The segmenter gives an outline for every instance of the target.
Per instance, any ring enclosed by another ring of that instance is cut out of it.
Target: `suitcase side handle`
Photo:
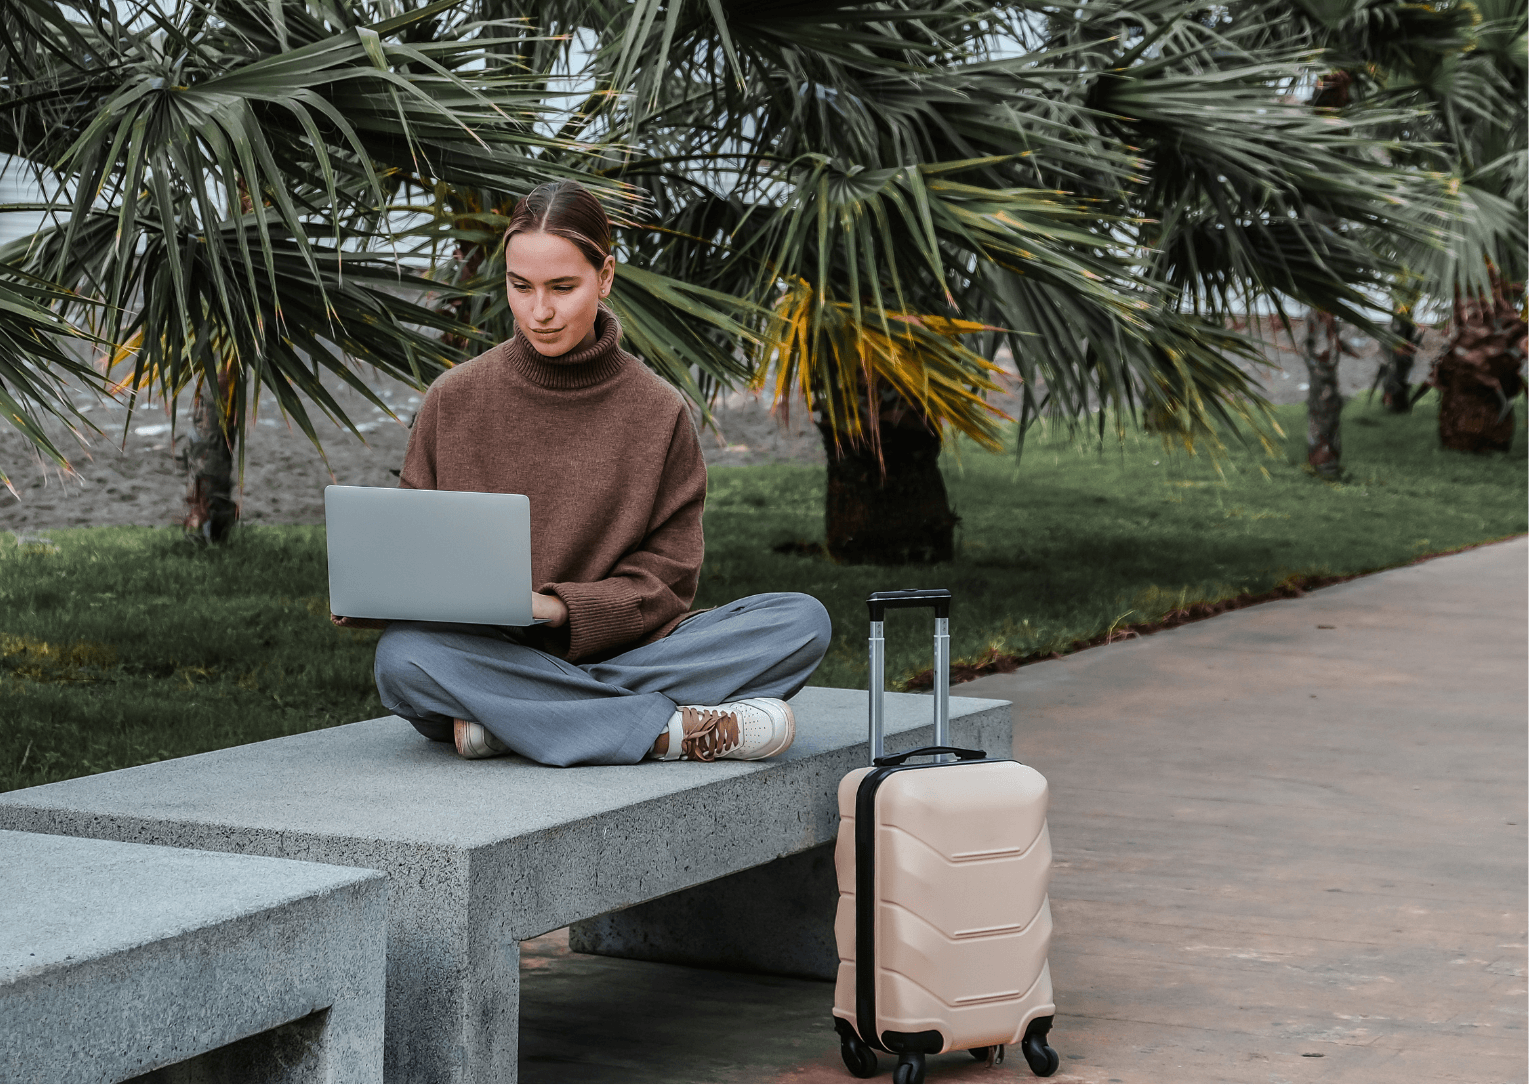
[[[884,621],[886,608],[898,609],[932,607],[935,611],[934,662],[934,741],[937,746],[949,746],[951,741],[949,718],[949,613],[952,594],[947,589],[910,589],[871,593],[866,600],[870,612],[868,724],[870,759],[874,762],[884,754],[883,702],[885,681],[885,660]]]
[[[950,754],[955,755],[959,761],[968,761],[981,760],[987,757],[986,751],[961,748],[949,746],[926,746],[876,758],[874,764],[879,767],[887,767],[901,765],[910,758],[918,756]]]

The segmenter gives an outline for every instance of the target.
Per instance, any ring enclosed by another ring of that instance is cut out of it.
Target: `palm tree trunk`
[[[863,439],[853,441],[820,422],[820,430],[828,457],[827,489],[825,511],[827,553],[835,560],[851,564],[927,564],[952,560],[954,527],[959,518],[951,512],[939,464],[941,436],[911,409],[883,419],[880,429],[880,452]]]
[[[1342,350],[1337,319],[1330,314],[1314,309],[1309,311],[1306,322],[1303,354],[1309,378],[1307,403],[1308,425],[1308,464],[1320,475],[1333,478],[1342,472],[1340,418],[1343,404],[1338,385],[1338,367]]]
[[[224,426],[222,404],[227,401],[229,369],[225,368],[220,378],[217,396],[210,396],[205,385],[198,390],[192,410],[193,437],[184,455],[184,464],[190,478],[186,502],[189,512],[183,524],[187,532],[211,543],[220,543],[227,539],[238,519],[239,507],[233,496],[234,487],[232,450]]]
[[[1439,432],[1443,448],[1469,452],[1510,451],[1516,426],[1510,403],[1524,387],[1527,324],[1521,315],[1518,302],[1523,298],[1524,284],[1500,284],[1495,277],[1492,299],[1458,301],[1455,308],[1455,326],[1452,338],[1435,362],[1428,382],[1440,391]]]
[[[1393,413],[1407,413],[1411,411],[1412,402],[1409,376],[1419,346],[1423,339],[1423,333],[1404,311],[1400,310],[1394,313],[1391,324],[1392,331],[1405,341],[1404,345],[1385,349],[1380,373],[1378,377],[1384,407]]]

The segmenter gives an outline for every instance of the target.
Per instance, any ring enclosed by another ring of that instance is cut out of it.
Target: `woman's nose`
[[[556,308],[552,305],[550,294],[538,292],[533,312],[533,318],[540,323],[545,323],[553,320],[556,314]]]

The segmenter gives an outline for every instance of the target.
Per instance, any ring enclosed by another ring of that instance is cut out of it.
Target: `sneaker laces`
[[[739,722],[735,713],[713,709],[688,706],[680,708],[684,735],[681,745],[682,755],[689,760],[709,762],[741,745]]]

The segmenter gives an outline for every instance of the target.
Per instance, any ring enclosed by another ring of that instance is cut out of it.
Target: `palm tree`
[[[89,424],[68,395],[68,381],[99,390],[104,384],[100,374],[73,354],[65,344],[88,335],[59,316],[50,306],[70,299],[51,285],[12,272],[0,278],[0,410],[8,422],[26,436],[38,450],[62,467],[69,461],[49,435],[42,422],[51,416],[72,428]],[[0,467],[0,483],[12,490],[7,474]]]
[[[1289,5],[1268,0],[1212,7],[1180,0],[1094,0],[1069,7],[953,0],[544,0],[437,3],[386,19],[366,2],[272,8],[246,0],[184,10],[141,33],[90,7],[67,28],[38,14],[39,0],[0,0],[1,7],[51,41],[82,37],[71,61],[17,54],[6,88],[13,148],[58,167],[72,215],[27,247],[24,267],[114,307],[107,338],[137,350],[134,376],[173,392],[199,380],[234,435],[251,382],[272,388],[300,421],[302,396],[336,413],[303,359],[349,374],[342,352],[422,382],[470,343],[507,333],[497,238],[511,199],[533,180],[580,171],[603,186],[621,223],[623,324],[648,361],[698,397],[750,369],[783,405],[800,393],[813,409],[829,459],[829,552],[847,561],[935,561],[951,556],[953,522],[935,456],[952,430],[997,447],[1005,417],[990,406],[996,348],[1007,343],[1022,376],[1021,430],[1044,411],[1117,429],[1143,423],[1174,440],[1215,444],[1226,429],[1268,418],[1236,358],[1254,358],[1254,344],[1227,329],[1229,315],[1267,301],[1316,307],[1382,333],[1365,289],[1388,283],[1399,263],[1374,241],[1421,251],[1437,213],[1409,174],[1375,155],[1376,108],[1317,116],[1294,93],[1327,68],[1277,40]],[[434,269],[407,287],[451,287],[431,309],[400,299],[378,250],[394,240]],[[194,252],[207,270],[188,273],[176,251]],[[101,187],[111,208],[97,211],[86,194]],[[416,216],[403,238],[391,226],[406,212]],[[269,331],[302,326],[301,343]]]
[[[426,266],[400,267],[389,208],[426,193],[469,192],[505,204],[540,182],[578,174],[578,146],[543,130],[545,79],[520,67],[512,51],[534,34],[522,24],[478,21],[453,0],[412,7],[374,0],[319,5],[261,2],[144,4],[130,12],[110,0],[0,0],[0,150],[28,163],[51,192],[55,221],[0,255],[15,280],[53,283],[51,325],[38,327],[0,379],[43,406],[38,374],[72,372],[49,338],[73,312],[89,317],[129,374],[118,384],[131,399],[150,387],[172,403],[189,389],[195,397],[190,529],[220,540],[234,524],[233,463],[262,387],[317,445],[309,405],[357,432],[320,378],[334,375],[387,411],[357,371],[361,363],[420,387],[490,335],[460,316],[473,291],[429,279]],[[625,283],[624,299],[639,332],[679,321],[667,312],[674,296],[706,312],[718,334],[674,345],[649,334],[650,358],[688,376],[691,367],[725,378],[738,369],[728,336],[744,330],[657,275]],[[596,183],[617,209],[633,197],[619,182]]]
[[[1480,21],[1473,25],[1469,47],[1425,74],[1434,93],[1429,114],[1449,177],[1449,194],[1463,228],[1442,267],[1424,262],[1417,290],[1451,302],[1452,336],[1432,366],[1427,385],[1441,391],[1439,434],[1444,447],[1465,451],[1509,450],[1516,429],[1510,403],[1525,388],[1526,330],[1525,310],[1527,190],[1527,108],[1526,41],[1530,22],[1524,4],[1513,0],[1476,0],[1472,7]]]
[[[631,4],[542,5],[589,36],[591,99],[580,133],[607,146],[604,173],[646,190],[663,227],[635,241],[656,268],[774,307],[777,319],[755,359],[780,403],[801,392],[814,410],[829,458],[828,551],[844,561],[939,560],[950,556],[952,523],[934,457],[951,428],[996,445],[999,419],[987,403],[993,348],[1007,342],[1024,378],[1021,427],[1043,410],[1120,427],[1135,419],[1184,441],[1216,441],[1219,427],[1260,418],[1262,402],[1232,359],[1252,356],[1250,343],[1226,330],[1229,315],[1269,300],[1316,307],[1374,329],[1366,288],[1386,284],[1393,264],[1365,239],[1368,231],[1417,248],[1430,239],[1430,214],[1411,178],[1373,155],[1376,110],[1318,117],[1292,94],[1324,69],[1316,56],[1270,42],[1287,5],[1270,2],[1211,6],[1167,0],[1101,0],[1073,5],[835,0],[635,0]]]
[[[1414,399],[1407,377],[1420,339],[1413,315],[1422,307],[1443,302],[1455,314],[1455,334],[1425,384],[1442,389],[1441,436],[1447,447],[1506,446],[1514,429],[1508,402],[1519,391],[1524,352],[1516,343],[1511,316],[1523,296],[1526,238],[1526,156],[1525,7],[1511,0],[1454,0],[1431,4],[1400,3],[1395,0],[1351,0],[1339,4],[1291,6],[1284,37],[1322,48],[1329,67],[1312,99],[1320,110],[1370,109],[1379,115],[1374,131],[1392,163],[1431,179],[1441,214],[1453,227],[1444,246],[1395,245],[1395,239],[1373,238],[1378,248],[1390,248],[1398,268],[1390,287],[1395,313],[1377,382],[1389,410],[1406,413]],[[1313,394],[1337,406],[1338,392],[1324,357],[1337,361],[1337,329],[1314,359]],[[1337,437],[1337,410],[1320,426]]]

